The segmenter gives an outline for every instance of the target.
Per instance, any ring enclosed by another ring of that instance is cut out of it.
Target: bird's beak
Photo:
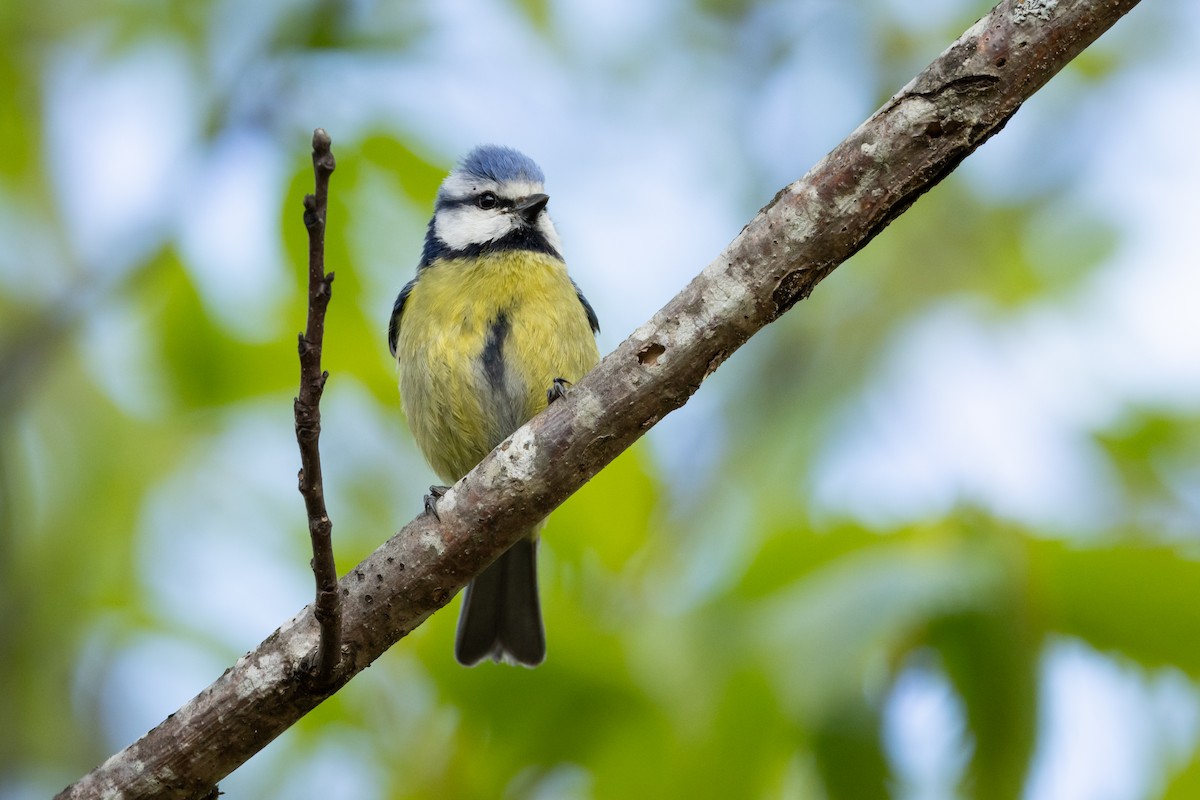
[[[521,200],[515,205],[515,209],[528,224],[533,224],[536,220],[541,211],[545,208],[548,203],[549,199],[548,195],[539,193],[529,195],[529,196]]]

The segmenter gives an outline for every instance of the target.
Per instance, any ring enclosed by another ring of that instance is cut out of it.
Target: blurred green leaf
[[[985,518],[961,514],[972,548],[978,548],[980,556],[1003,570],[1003,580],[983,604],[953,611],[931,621],[925,638],[940,653],[942,666],[964,705],[969,728],[975,744],[964,780],[963,795],[983,800],[1000,800],[1020,795],[1034,750],[1037,726],[1039,660],[1044,638],[1041,613],[1031,600],[1024,539],[1017,531],[997,526]]]
[[[1093,435],[1107,457],[1109,465],[1119,478],[1130,508],[1130,521],[1151,528],[1145,532],[1151,536],[1156,533],[1151,526],[1165,522],[1167,517],[1174,517],[1187,530],[1194,530],[1200,508],[1194,498],[1189,498],[1200,470],[1195,463],[1195,454],[1200,451],[1200,417],[1143,408],[1132,408],[1110,428]]]
[[[578,566],[586,553],[595,553],[604,567],[614,572],[619,571],[654,535],[650,525],[662,488],[649,472],[643,447],[635,446],[622,454],[552,514],[542,535],[563,560]]]
[[[1082,638],[1096,648],[1120,654],[1150,668],[1173,664],[1196,677],[1200,672],[1200,576],[1200,564],[1173,548],[1134,543],[1108,545],[1088,548],[1052,541],[1029,541],[1032,582],[1042,601],[1048,629]]]
[[[888,797],[889,771],[882,749],[881,721],[879,709],[862,702],[846,702],[817,726],[813,747],[827,796],[832,800],[852,800],[871,797]]]
[[[143,307],[150,309],[152,327],[161,348],[162,365],[176,401],[188,408],[216,407],[259,394],[285,391],[298,383],[298,364],[295,360],[295,349],[281,341],[264,345],[252,345],[236,340],[210,316],[183,265],[174,253],[168,252],[161,255],[159,265],[142,278],[135,290]]]
[[[1200,753],[1195,753],[1185,768],[1171,778],[1162,796],[1162,800],[1192,800],[1200,795]]]
[[[25,68],[15,57],[15,53],[11,50],[0,52],[0,142],[6,151],[6,157],[0,160],[0,175],[5,181],[31,178],[40,159],[38,136],[41,128],[36,123],[30,124],[28,109],[37,107],[37,99],[28,83],[19,79],[18,73]]]
[[[1030,629],[1029,614],[1018,592],[1013,591],[1008,602],[983,611],[952,615],[935,621],[930,630],[931,643],[940,651],[945,670],[966,707],[967,721],[974,738],[974,747],[965,780],[964,795],[982,800],[1000,800],[1020,796],[1034,748],[1037,719],[1037,681],[1041,639]]]
[[[3,626],[6,658],[0,659],[0,686],[21,687],[19,692],[5,691],[7,713],[14,724],[0,732],[0,775],[29,759],[49,762],[67,756],[84,762],[104,757],[107,744],[93,737],[101,711],[99,689],[66,690],[84,677],[75,673],[83,665],[103,676],[105,665],[140,615],[141,588],[135,555],[137,525],[146,481],[171,469],[184,450],[190,432],[183,426],[154,425],[125,416],[89,382],[76,359],[64,359],[48,370],[38,403],[29,404],[18,418],[20,447],[5,451],[0,477],[6,485],[0,496],[16,501],[4,514],[11,528],[0,531],[7,557],[0,565],[0,597],[4,602]],[[40,591],[29,575],[52,579],[53,591]],[[93,640],[88,661],[81,665],[76,649]],[[82,453],[106,453],[103,463],[78,458]],[[94,616],[64,613],[64,609],[93,609]],[[64,728],[57,721],[72,718],[82,723]],[[95,414],[101,414],[106,424],[95,425]]]
[[[772,673],[787,709],[807,719],[821,719],[863,691],[863,681],[870,677],[880,692],[887,674],[877,671],[891,662],[933,621],[994,607],[1012,576],[1014,566],[992,542],[963,539],[947,531],[933,530],[904,541],[884,542],[846,556],[804,578],[759,606],[756,625],[745,633]],[[795,674],[804,674],[804,681],[795,681]]]
[[[543,36],[548,36],[551,32],[551,6],[548,0],[517,0],[514,5],[534,29]]]
[[[406,196],[419,208],[431,208],[438,188],[447,171],[449,165],[432,163],[416,153],[398,137],[382,134],[376,134],[366,138],[361,144],[361,155],[371,171],[380,171],[393,177]]]
[[[767,597],[792,584],[804,575],[833,563],[840,559],[885,543],[885,538],[848,522],[820,532],[790,527],[781,527],[765,538],[757,550],[755,557],[737,587],[738,595],[752,601]]]

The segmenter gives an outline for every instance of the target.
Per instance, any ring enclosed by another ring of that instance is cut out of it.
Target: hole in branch
[[[649,343],[641,348],[637,354],[639,363],[645,366],[653,366],[657,364],[658,360],[665,352],[665,347],[657,343]]]

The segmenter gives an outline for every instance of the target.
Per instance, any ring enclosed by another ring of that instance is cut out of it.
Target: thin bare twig
[[[295,425],[302,466],[298,476],[299,489],[305,500],[313,554],[312,565],[316,586],[314,615],[319,625],[320,634],[316,652],[307,659],[304,666],[315,667],[315,678],[321,686],[331,682],[340,661],[341,641],[341,611],[331,533],[332,525],[325,505],[319,443],[321,422],[319,405],[328,373],[320,368],[325,320],[334,274],[324,272],[324,245],[329,179],[336,165],[331,149],[331,139],[323,129],[317,128],[312,138],[315,193],[304,197],[304,222],[309,236],[309,282],[307,327],[299,336],[300,388],[294,403]]]

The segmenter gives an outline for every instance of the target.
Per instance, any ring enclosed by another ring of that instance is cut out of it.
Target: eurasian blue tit
[[[438,477],[450,484],[460,479],[488,453],[598,363],[598,317],[566,270],[560,240],[548,213],[543,172],[531,159],[511,148],[488,145],[475,148],[441,184],[416,275],[397,297],[389,326],[389,346],[399,365],[401,403],[416,442]],[[457,630],[455,654],[460,664],[473,665],[486,658],[533,667],[544,661],[546,646],[535,575],[538,525],[467,586]]]

